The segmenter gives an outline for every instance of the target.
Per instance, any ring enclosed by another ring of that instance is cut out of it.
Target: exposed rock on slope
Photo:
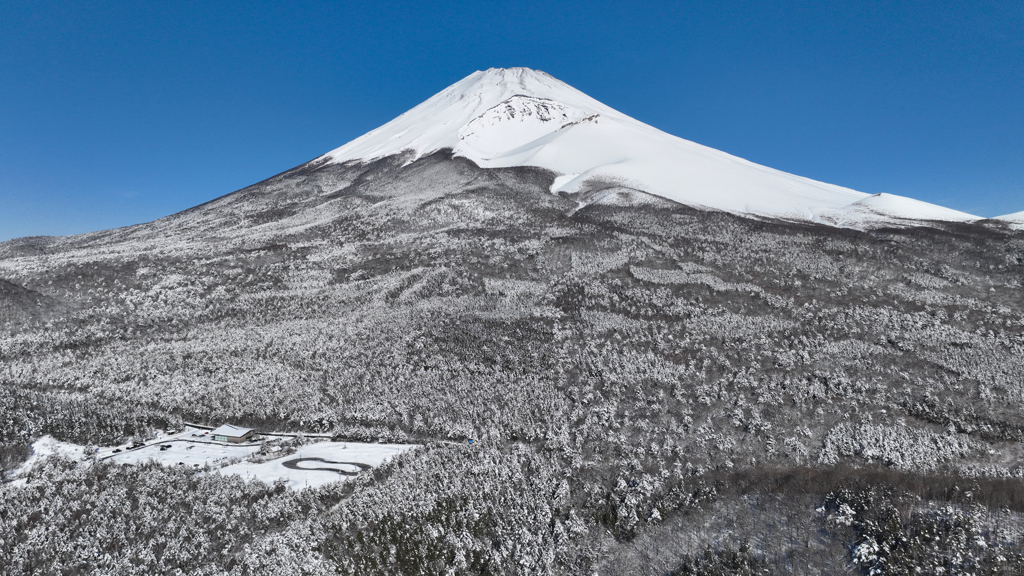
[[[366,161],[406,152],[410,160],[445,148],[484,167],[534,166],[548,169],[560,176],[552,190],[573,193],[592,188],[595,181],[614,183],[692,206],[752,215],[811,221],[851,227],[907,224],[926,221],[973,221],[979,217],[886,193],[883,198],[781,172],[665,133],[622,114],[543,72],[519,68],[478,71],[381,127],[333,151],[321,158],[333,162]]]

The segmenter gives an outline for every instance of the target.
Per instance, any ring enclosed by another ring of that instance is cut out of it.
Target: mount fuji
[[[1024,214],[962,225],[973,216],[899,196],[863,193],[790,175],[675,137],[623,115],[539,71],[511,69],[477,72],[384,126],[328,154],[232,193],[153,222],[68,237],[29,237],[0,242],[0,562],[6,574],[139,572],[282,574],[758,574],[917,573],[1024,573],[1024,231]],[[239,444],[205,441],[199,428],[226,425],[260,430],[263,438]]]
[[[329,163],[363,162],[405,152],[409,162],[444,148],[485,168],[528,166],[546,168],[558,174],[550,191],[574,195],[580,203],[646,202],[651,194],[694,207],[755,216],[808,221],[848,227],[891,225],[913,221],[973,222],[981,217],[901,196],[889,194],[868,194],[775,170],[666,133],[619,112],[543,72],[525,68],[493,69],[475,72],[388,123],[317,159]]]

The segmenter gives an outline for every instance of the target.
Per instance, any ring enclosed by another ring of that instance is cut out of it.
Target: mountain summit
[[[581,202],[601,201],[610,195],[595,192],[616,191],[614,198],[642,199],[649,193],[691,206],[743,214],[810,221],[846,226],[890,224],[903,220],[971,221],[980,217],[891,194],[872,195],[775,170],[666,133],[616,111],[546,73],[525,68],[493,69],[475,72],[388,123],[319,158],[331,162],[364,161],[401,153],[412,153],[412,159],[446,148],[487,168],[530,166],[545,168],[558,173],[550,191],[578,194]]]

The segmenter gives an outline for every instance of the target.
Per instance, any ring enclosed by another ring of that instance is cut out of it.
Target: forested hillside
[[[267,429],[330,432],[339,438],[425,444],[350,483],[300,493],[194,471],[50,461],[25,485],[0,487],[0,564],[7,573],[504,574],[1018,573],[1024,569],[1024,234],[993,224],[953,224],[860,231],[695,210],[608,181],[572,195],[548,193],[555,174],[532,168],[486,169],[442,151],[415,161],[397,155],[370,163],[310,164],[185,212],[149,224],[73,237],[19,239],[0,244],[0,466],[11,470],[27,456],[30,442],[44,434],[86,445],[110,444],[184,422],[228,422]]]

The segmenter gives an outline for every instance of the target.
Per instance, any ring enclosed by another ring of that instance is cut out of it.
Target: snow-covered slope
[[[838,225],[891,224],[904,220],[949,221],[966,222],[978,220],[979,217],[963,212],[901,196],[885,193],[875,194],[839,209],[822,213],[821,219]]]
[[[373,159],[411,150],[414,158],[446,147],[484,167],[537,166],[560,173],[551,191],[572,193],[612,187],[640,190],[687,205],[762,216],[817,221],[844,226],[870,225],[915,220],[971,221],[979,217],[890,194],[870,196],[865,193],[785,173],[668,134],[618,112],[545,73],[524,68],[477,71],[385,125],[325,155],[320,159],[336,162]]]
[[[993,219],[1008,223],[1011,227],[1024,229],[1024,211],[997,217]]]

